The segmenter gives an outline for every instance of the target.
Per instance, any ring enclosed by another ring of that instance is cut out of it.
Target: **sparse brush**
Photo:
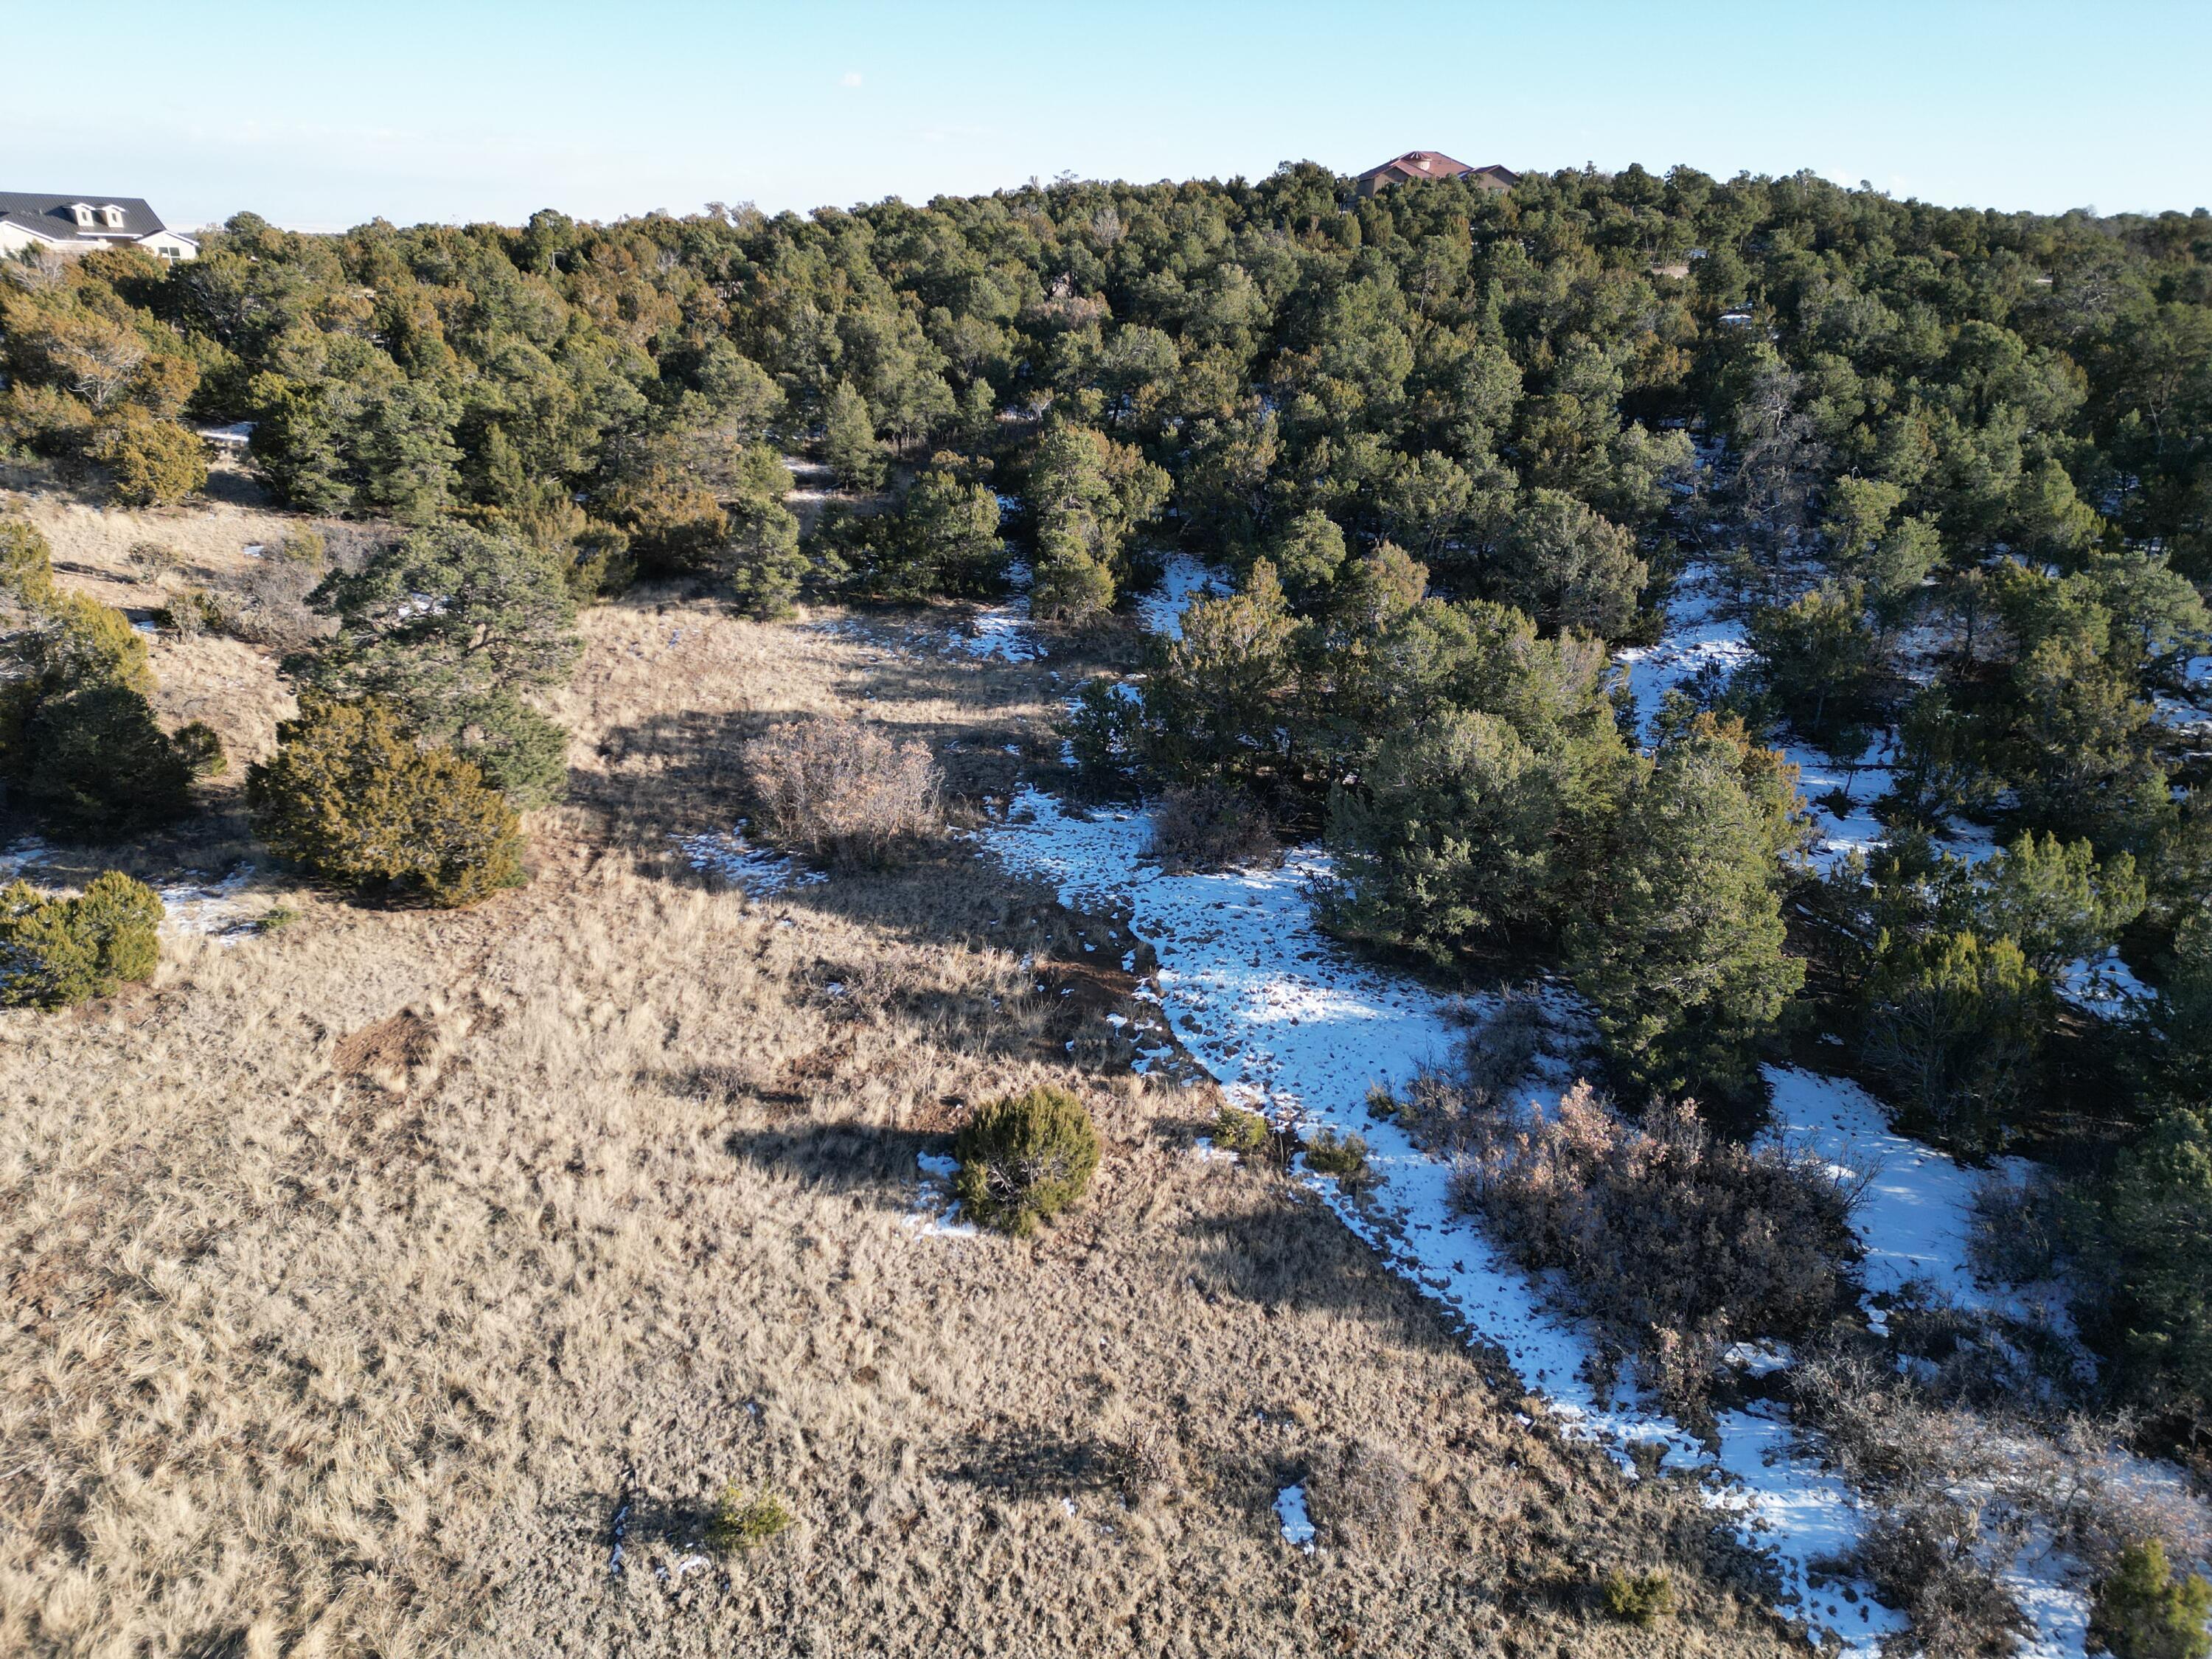
[[[706,1531],[705,1542],[715,1551],[725,1553],[751,1549],[769,1542],[793,1525],[797,1517],[780,1497],[765,1491],[750,1492],[733,1482],[722,1492]]]
[[[785,848],[840,869],[884,867],[892,864],[942,830],[941,774],[925,744],[895,739],[878,726],[854,721],[817,718],[780,727],[750,742],[744,753],[745,775],[758,805],[757,823],[765,836]]]
[[[216,595],[204,587],[192,586],[172,594],[158,618],[181,638],[196,638],[204,634],[222,634],[228,630],[231,620],[228,611]]]
[[[2019,1641],[2033,1629],[2016,1601],[1984,1562],[1988,1553],[1981,1527],[1969,1506],[1932,1492],[1913,1502],[1886,1507],[1868,1522],[1846,1565],[1869,1580],[1883,1602],[1907,1613],[1917,1650],[1967,1659],[1999,1659],[2016,1652]],[[2008,1559],[2019,1540],[1996,1553]]]
[[[1577,1084],[1551,1114],[1509,1132],[1503,1120],[1454,1177],[1458,1200],[1491,1220],[1499,1238],[1527,1267],[1564,1271],[1583,1304],[1624,1347],[1644,1354],[1651,1380],[1667,1385],[1669,1407],[1699,1419],[1710,1359],[1731,1336],[1794,1340],[1824,1328],[1848,1293],[1844,1272],[1858,1249],[1849,1224],[1855,1195],[1821,1168],[1778,1147],[1741,1146],[1707,1129],[1691,1103],[1652,1107],[1641,1127],[1626,1124],[1588,1084]]]
[[[1447,1157],[1490,1142],[1510,1117],[1516,1088],[1524,1081],[1544,1043],[1547,1030],[1542,1007],[1533,995],[1518,992],[1507,994],[1492,1013],[1468,1018],[1468,1033],[1455,1063],[1449,1068],[1425,1066],[1416,1074],[1401,1099],[1392,1097],[1393,1114],[1426,1149]]]
[[[131,547],[126,556],[128,564],[139,580],[146,582],[157,582],[167,573],[176,568],[179,562],[179,555],[166,544],[149,540],[135,542]]]
[[[1241,792],[1211,785],[1168,789],[1153,808],[1152,834],[1145,855],[1170,873],[1194,871],[1206,872],[1280,864],[1282,853],[1266,811],[1250,796]]]
[[[1179,1465],[1174,1438],[1157,1425],[1143,1425],[1125,1437],[1120,1445],[1120,1482],[1123,1498],[1133,1506],[1141,1504],[1146,1498],[1176,1484]]]
[[[1334,1547],[1378,1557],[1393,1555],[1404,1547],[1411,1526],[1413,1507],[1413,1481],[1403,1462],[1392,1451],[1362,1438],[1344,1444],[1316,1467],[1305,1482],[1310,1516]]]

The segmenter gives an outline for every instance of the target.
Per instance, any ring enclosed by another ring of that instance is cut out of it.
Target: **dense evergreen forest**
[[[568,591],[539,603],[544,623],[643,576],[696,575],[763,617],[809,593],[888,601],[990,597],[1025,579],[1039,620],[1099,625],[1182,549],[1226,568],[1237,591],[1194,605],[1132,699],[1103,682],[1077,701],[1069,729],[1091,789],[1174,788],[1199,820],[1323,833],[1339,858],[1324,908],[1341,935],[1471,983],[1560,967],[1592,1009],[1621,1098],[1755,1102],[1758,1060],[1823,1033],[1915,1127],[1972,1153],[2033,1139],[2065,1146],[2085,1173],[2051,1201],[2051,1231],[2096,1287],[2094,1330],[2154,1403],[2201,1414],[2212,1390],[2212,819],[2190,676],[2212,639],[2212,216],[2051,216],[1943,209],[1799,177],[1717,181],[1693,172],[1530,174],[1504,196],[1443,181],[1352,200],[1345,180],[1304,163],[1256,183],[1057,185],[795,216],[715,207],[697,216],[293,234],[242,214],[175,268],[124,252],[14,269],[1,289],[7,440],[131,502],[174,501],[205,479],[195,425],[252,421],[251,457],[281,502],[409,526],[489,568],[519,549]],[[1611,653],[1656,641],[1669,599],[1692,580],[1748,629],[1752,661],[1640,720],[1621,694]],[[1783,738],[1893,769],[1880,851],[1820,872]],[[485,775],[521,806],[543,799],[559,757],[518,671],[434,732],[497,726]],[[2063,999],[2069,970],[2114,948],[2153,995],[2124,1020],[2097,1020]],[[785,455],[817,453],[854,501],[802,541]],[[301,679],[340,699],[383,659],[350,622]],[[343,619],[422,587],[339,574],[326,600]]]

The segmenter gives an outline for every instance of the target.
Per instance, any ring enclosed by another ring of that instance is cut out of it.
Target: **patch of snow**
[[[2106,1020],[2124,1018],[2156,1002],[2158,994],[2137,978],[2113,949],[2095,961],[2080,957],[2059,969],[2054,979],[2061,996]]]
[[[1770,1065],[1762,1070],[1772,1090],[1769,1135],[1866,1184],[1851,1223],[1864,1253],[1861,1270],[1870,1327],[1886,1331],[1889,1300],[1911,1286],[1926,1285],[1961,1308],[2040,1328],[2070,1350],[2072,1364],[2085,1379],[2094,1376],[2094,1359],[2079,1342],[2062,1288],[2054,1285],[2009,1285],[1984,1283],[1972,1267],[1969,1250],[1976,1196],[1990,1182],[2024,1183],[2033,1170],[2025,1158],[1997,1158],[1986,1170],[1969,1170],[1939,1151],[1890,1128],[1880,1103],[1854,1082]]]
[[[1792,1362],[1793,1357],[1786,1345],[1763,1341],[1739,1341],[1729,1346],[1721,1355],[1721,1362],[1754,1377],[1763,1377],[1787,1368]]]
[[[973,1237],[978,1235],[975,1224],[961,1219],[958,1203],[952,1194],[952,1182],[957,1171],[957,1161],[949,1156],[923,1152],[916,1156],[921,1180],[912,1212],[903,1223],[908,1230],[921,1235],[953,1237]]]
[[[1179,552],[1170,556],[1158,586],[1138,600],[1135,612],[1146,630],[1172,639],[1182,638],[1182,617],[1194,599],[1226,593],[1231,590],[1227,578],[1216,568],[1187,554]]]
[[[672,837],[693,868],[721,878],[753,897],[772,896],[795,887],[816,884],[827,881],[827,873],[805,868],[787,856],[753,846],[744,835],[746,824],[742,821],[730,830]]]
[[[1021,594],[1000,605],[979,612],[969,623],[969,634],[951,636],[949,649],[981,659],[993,659],[1012,663],[1026,663],[1043,660],[1048,654],[1047,647],[1032,633],[1028,596]]]
[[[1967,1249],[1975,1194],[1993,1173],[2021,1179],[2027,1170],[2023,1160],[2003,1160],[1989,1174],[1968,1170],[1938,1151],[1891,1129],[1880,1103],[1856,1084],[1790,1067],[1767,1065],[1762,1070],[1771,1088],[1771,1136],[1868,1183],[1852,1222],[1866,1253],[1862,1276],[1869,1295],[1898,1291],[1911,1280],[1927,1280],[1961,1305],[2002,1312],[2006,1304],[1980,1286],[1968,1264]]]
[[[1720,616],[1714,573],[1705,566],[1693,566],[1683,574],[1669,599],[1662,641],[1654,646],[1624,647],[1614,652],[1614,661],[1627,670],[1627,684],[1638,714],[1639,735],[1648,743],[1652,722],[1665,694],[1708,673],[1729,678],[1753,659],[1742,624]]]
[[[12,880],[21,876],[28,866],[43,862],[48,855],[50,848],[35,836],[19,840],[4,850],[0,850],[0,879]]]
[[[1279,1518],[1281,1534],[1285,1541],[1308,1553],[1312,1553],[1315,1547],[1316,1528],[1308,1514],[1305,1493],[1302,1485],[1293,1485],[1279,1490],[1274,1504]]]
[[[164,930],[177,935],[211,936],[228,946],[258,932],[240,897],[253,873],[252,865],[240,865],[218,881],[210,883],[198,878],[160,884],[155,890],[164,907]]]

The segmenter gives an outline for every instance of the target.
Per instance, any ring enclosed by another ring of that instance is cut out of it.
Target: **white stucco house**
[[[102,246],[139,246],[167,261],[192,259],[199,251],[197,240],[169,229],[144,199],[98,195],[78,196],[0,191],[0,256],[11,255],[27,247],[51,248],[64,254],[81,253]]]

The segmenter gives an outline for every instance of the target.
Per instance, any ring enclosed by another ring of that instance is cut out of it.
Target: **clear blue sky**
[[[1812,171],[1936,202],[2007,208],[2142,210],[2212,204],[2212,3],[1759,0],[1349,5],[1288,0],[854,3],[491,3],[0,0],[10,67],[0,93],[0,188],[145,195],[175,225],[208,223],[245,207],[297,228],[336,228],[367,219],[518,222],[542,205],[590,218],[750,199],[767,210],[986,191],[1060,173],[1133,179],[1265,174],[1282,160],[1310,158],[1348,173],[1417,146],[1523,169],[1686,162],[1711,173]]]

